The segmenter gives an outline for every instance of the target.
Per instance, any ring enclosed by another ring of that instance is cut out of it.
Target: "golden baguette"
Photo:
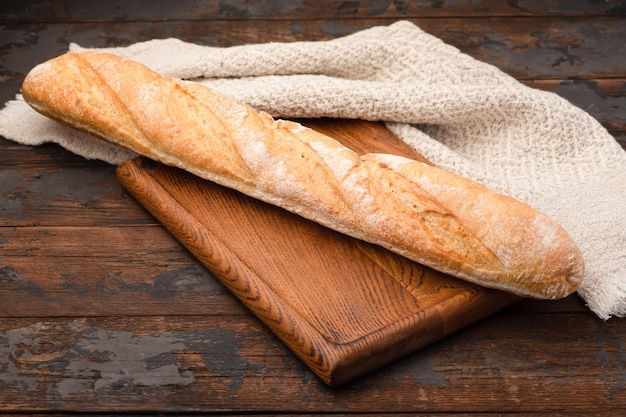
[[[23,97],[35,110],[58,121],[166,164],[178,167],[204,178],[283,208],[342,233],[376,244],[441,272],[485,286],[535,298],[556,299],[573,293],[582,281],[584,266],[580,252],[566,231],[550,218],[526,204],[495,192],[471,180],[417,161],[387,154],[358,155],[335,140],[292,121],[277,120],[238,101],[198,84],[161,76],[141,64],[106,53],[83,51],[66,54],[37,66],[27,75],[22,88]]]

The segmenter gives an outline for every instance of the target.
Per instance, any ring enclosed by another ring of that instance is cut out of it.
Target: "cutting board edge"
[[[171,196],[168,200],[159,202],[149,201],[145,194],[136,191],[148,187],[159,187],[163,192],[151,194],[153,199],[157,196],[169,195],[160,182],[149,173],[147,167],[158,163],[144,157],[139,157],[118,165],[117,172],[119,181],[140,204],[147,210],[188,250],[224,284],[229,290],[234,295],[319,377],[326,384],[333,387],[341,385],[405,356],[446,336],[457,330],[456,328],[446,329],[441,313],[436,305],[404,317],[382,328],[346,343],[337,343],[327,338],[295,310],[286,305],[280,305],[277,294],[260,279],[256,282],[246,281],[245,285],[264,286],[264,288],[256,288],[255,294],[263,294],[271,299],[269,303],[281,309],[281,317],[299,317],[298,323],[287,329],[277,323],[275,315],[270,317],[265,314],[265,310],[250,301],[256,299],[243,292],[223,275],[223,271],[216,271],[212,263],[206,260],[206,254],[198,252],[188,240],[193,234],[182,235],[176,232],[182,230],[174,220],[178,217],[171,211],[187,211],[184,207]],[[479,320],[505,307],[509,302],[500,305],[488,304],[488,308],[473,306],[469,309],[459,301],[460,308],[451,311],[459,315],[469,314],[473,316],[471,321],[465,321],[463,326]],[[236,271],[247,267],[244,261],[240,259],[218,240],[213,240],[213,244],[218,244],[222,246],[219,250],[222,255],[227,251],[230,267],[237,266]],[[300,341],[292,336],[302,331],[304,326],[308,328],[307,335],[316,335],[316,340]],[[191,227],[197,231],[206,231],[200,225],[191,225],[192,218],[186,217],[185,222],[187,228]],[[135,183],[140,180],[151,181],[149,185]],[[372,351],[372,340],[378,341]],[[460,293],[459,297],[467,297],[467,293]],[[479,292],[478,296],[485,295]]]
[[[224,284],[256,317],[273,331],[282,342],[286,345],[326,383],[332,385],[339,381],[344,382],[370,371],[381,364],[373,363],[362,371],[355,372],[354,364],[360,364],[359,369],[364,367],[368,359],[376,356],[370,351],[366,353],[359,347],[365,347],[370,339],[384,340],[379,334],[384,332],[382,328],[348,342],[340,343],[330,340],[305,318],[288,305],[278,303],[279,297],[262,279],[240,281],[254,272],[248,270],[244,275],[236,272],[247,268],[246,264],[219,240],[211,239],[214,248],[221,258],[229,259],[227,263],[233,274],[239,278],[238,285],[234,285],[235,280],[230,278],[222,271],[216,270],[214,262],[207,261],[206,253],[198,252],[185,236],[177,232],[181,230],[172,220],[179,217],[173,211],[185,210],[150,173],[146,166],[157,163],[142,156],[133,160],[122,163],[117,170],[119,180],[132,196],[162,224],[183,246]],[[423,310],[390,323],[383,329],[388,332],[391,327],[398,336],[411,334],[412,327],[406,323],[415,322],[418,317],[422,319],[427,311]],[[258,306],[259,294],[264,294],[274,308],[271,316],[265,314],[267,310]],[[158,195],[161,201],[150,200],[146,194],[136,192],[137,188],[145,191],[146,187],[160,188],[164,191],[150,194],[153,198]],[[185,223],[187,228],[193,228],[196,232],[189,236],[207,233],[205,229],[198,225],[193,225],[194,220],[187,216]],[[308,328],[307,335],[317,336],[309,344],[294,337],[295,334],[302,333],[303,327]],[[281,317],[298,317],[297,322],[289,329],[277,322]],[[438,330],[433,330],[434,340],[443,336],[440,324]],[[254,297],[239,289],[255,287]],[[383,344],[379,351],[387,351],[395,343]],[[394,355],[385,355],[388,363],[398,358]],[[140,186],[136,181],[145,181]]]

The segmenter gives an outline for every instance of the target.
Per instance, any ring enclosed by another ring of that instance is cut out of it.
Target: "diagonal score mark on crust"
[[[464,263],[471,259],[472,268],[487,268],[493,272],[505,267],[496,254],[475,235],[474,231],[464,226],[455,213],[405,172],[393,168],[386,162],[390,158],[386,155],[381,158],[372,158],[379,155],[365,155],[363,164],[370,174],[368,176],[369,194],[376,197],[375,206],[386,205],[385,210],[376,210],[369,213],[363,227],[373,227],[373,233],[378,231],[381,239],[395,246],[405,247],[416,253],[430,253],[443,262],[438,269],[443,268],[447,271],[465,268]],[[405,164],[422,164],[419,162],[397,157],[392,158]]]

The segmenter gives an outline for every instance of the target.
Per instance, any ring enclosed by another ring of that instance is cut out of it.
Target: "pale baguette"
[[[335,140],[294,122],[277,120],[238,101],[198,84],[161,76],[142,65],[110,54],[84,51],[64,55],[35,67],[25,79],[22,91],[24,98],[35,110],[58,121],[172,166],[176,166],[204,178],[281,207],[340,232],[381,246],[434,269],[481,285],[535,298],[555,299],[567,296],[577,289],[582,279],[584,266],[581,254],[569,235],[560,225],[527,204],[496,193],[473,181],[417,161],[386,154],[368,154],[361,157]]]

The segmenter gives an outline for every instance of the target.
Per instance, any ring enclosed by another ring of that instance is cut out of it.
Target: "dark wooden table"
[[[420,414],[619,415],[626,410],[626,319],[598,320],[576,295],[557,302],[524,301],[394,363],[334,390],[324,385],[174,239],[118,185],[112,165],[82,159],[54,145],[31,148],[0,139],[0,413],[83,413],[343,414]],[[405,18],[476,58],[493,64],[530,86],[555,92],[595,116],[626,148],[626,1],[342,1],[304,0],[293,2],[226,0],[145,2],[137,0],[96,1],[2,1],[0,8],[0,100],[4,103],[18,92],[22,78],[33,65],[65,52],[69,41],[90,47],[119,46],[153,38],[174,37],[201,44],[225,46],[272,41],[326,40]]]

